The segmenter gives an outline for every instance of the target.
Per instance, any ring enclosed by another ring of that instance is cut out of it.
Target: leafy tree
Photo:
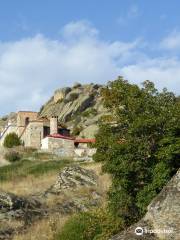
[[[161,190],[164,185],[177,170],[179,166],[180,148],[180,101],[173,93],[169,92],[165,89],[161,92],[158,92],[153,83],[149,81],[145,81],[142,88],[132,84],[120,77],[107,85],[101,92],[105,106],[111,110],[111,116],[104,116],[101,122],[96,144],[97,152],[93,158],[97,161],[103,161],[103,171],[111,173],[113,181],[112,187],[109,193],[110,207],[112,211],[120,216],[125,220],[127,225],[138,219],[141,215],[145,213],[147,206],[155,195]]]
[[[8,135],[5,137],[4,143],[4,147],[11,148],[15,146],[17,146],[21,145],[21,141],[17,134],[13,132],[13,133],[6,134]]]

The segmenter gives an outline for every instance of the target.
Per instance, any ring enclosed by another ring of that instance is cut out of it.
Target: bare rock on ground
[[[70,167],[65,167],[59,174],[57,181],[47,192],[56,193],[60,192],[65,189],[74,189],[80,186],[95,186],[97,183],[97,178],[93,171],[88,170],[80,167],[78,166],[72,166]]]
[[[111,238],[111,240],[131,240],[140,239],[149,240],[149,239],[178,240],[180,239],[180,169],[176,174],[162,190],[153,200],[148,207],[148,210],[144,218],[137,223],[133,225],[128,229],[126,231],[122,232]],[[141,228],[143,235],[138,235],[134,233],[137,227]]]
[[[78,166],[74,166],[70,167],[66,167],[60,172],[56,183],[46,191],[41,193],[34,193],[33,196],[22,197],[11,193],[0,191],[0,239],[6,240],[12,238],[13,234],[26,230],[32,224],[39,219],[47,217],[54,213],[67,214],[71,214],[75,212],[86,211],[91,207],[97,206],[100,203],[101,195],[97,193],[94,187],[88,195],[79,194],[78,190],[82,187],[88,189],[97,185],[97,177],[93,171],[82,168]],[[71,195],[73,191],[73,198],[69,198],[69,192]],[[51,201],[52,205],[48,205],[48,201]],[[63,201],[61,200],[63,195]]]

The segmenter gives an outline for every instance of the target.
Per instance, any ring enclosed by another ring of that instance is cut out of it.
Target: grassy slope
[[[4,166],[0,168],[0,189],[5,190],[3,191],[11,192],[18,195],[27,196],[35,193],[44,191],[56,181],[58,172],[63,168],[68,165],[75,164],[72,161],[64,159],[59,159],[53,155],[44,153],[31,152],[23,153],[23,159],[10,165]],[[16,240],[20,240],[24,239],[29,240],[54,239],[57,234],[71,215],[63,216],[60,214],[54,214],[47,218],[37,222],[33,224],[30,230],[23,234],[16,235],[13,239]],[[82,167],[92,170],[99,176],[98,185],[96,190],[104,196],[111,182],[108,175],[101,175],[101,165],[96,163],[83,163]],[[90,192],[81,189],[69,197],[81,197],[90,194],[91,190],[89,190]],[[59,196],[57,201],[61,201],[60,196]],[[54,203],[55,199],[52,201],[54,205]]]
[[[36,160],[38,161],[21,160],[21,161],[14,163],[10,165],[5,166],[0,168],[0,182],[11,181],[19,179],[25,178],[29,175],[31,175],[37,177],[42,176],[40,175],[46,174],[50,172],[57,172],[69,163],[70,162],[66,160],[54,161],[42,161]]]

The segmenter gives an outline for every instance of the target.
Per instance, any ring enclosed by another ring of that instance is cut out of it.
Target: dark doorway
[[[29,123],[29,117],[26,117],[25,120],[25,125],[26,127]]]
[[[44,139],[46,136],[50,135],[50,127],[46,126],[44,126],[43,129],[43,135]]]

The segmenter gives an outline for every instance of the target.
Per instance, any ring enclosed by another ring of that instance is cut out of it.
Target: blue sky
[[[158,41],[174,28],[179,28],[179,23],[180,19],[179,12],[180,2],[177,0],[168,1],[160,0],[153,0],[149,1],[141,0],[111,0],[113,1],[105,0],[75,0],[33,0],[29,1],[19,0],[7,0],[0,3],[0,24],[1,40],[5,41],[10,40],[15,40],[24,37],[34,36],[36,34],[40,32],[51,38],[58,38],[58,32],[63,26],[69,22],[85,19],[91,22],[101,33],[102,38],[106,40],[115,40],[120,39],[125,41],[129,41],[140,36],[148,40],[154,42]]]
[[[55,89],[64,86],[70,85],[78,81],[84,83],[94,82],[105,83],[109,80],[115,79],[117,75],[122,75],[131,82],[138,83],[138,84],[147,79],[154,81],[156,85],[159,89],[166,87],[177,94],[180,94],[180,14],[179,16],[180,2],[176,0],[169,1],[157,0],[148,1],[142,0],[95,0],[75,0],[35,0],[28,1],[18,0],[8,0],[0,2],[0,89],[1,93],[0,100],[0,115],[13,111],[22,110],[37,110],[52,94]]]

